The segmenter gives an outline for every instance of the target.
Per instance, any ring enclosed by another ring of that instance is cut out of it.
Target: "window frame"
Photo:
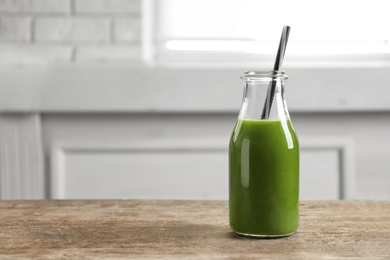
[[[259,70],[269,70],[273,65],[274,59],[276,54],[277,46],[275,46],[275,54],[232,52],[221,51],[217,52],[197,51],[175,51],[164,48],[162,43],[157,39],[156,24],[158,20],[158,12],[157,8],[160,3],[158,0],[143,0],[142,5],[142,59],[145,64],[155,66],[162,67],[213,68],[245,68],[250,69],[255,68]],[[376,53],[375,51],[358,54],[354,53],[340,54],[317,54],[309,53],[304,55],[300,54],[292,54],[287,51],[284,62],[284,68],[287,69],[293,68],[302,69],[314,68],[321,69],[346,68],[344,69],[356,68],[390,68],[390,50],[386,53]],[[185,40],[176,38],[170,40]],[[386,48],[390,46],[388,43]]]

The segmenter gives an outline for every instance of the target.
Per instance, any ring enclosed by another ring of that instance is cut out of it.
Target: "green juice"
[[[290,235],[297,230],[299,223],[299,146],[297,137],[290,121],[272,120],[262,120],[238,119],[230,141],[229,152],[230,156],[229,161],[230,170],[229,191],[230,225],[234,232],[242,235],[263,237],[282,236]]]

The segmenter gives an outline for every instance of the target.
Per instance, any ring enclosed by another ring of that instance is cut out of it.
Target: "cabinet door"
[[[195,124],[192,119],[181,116],[172,116],[168,124],[157,122],[154,127],[144,124],[145,129],[137,123],[139,129],[126,129],[139,137],[127,143],[115,141],[112,137],[110,142],[102,142],[97,136],[95,141],[91,136],[89,142],[73,142],[82,137],[68,138],[69,142],[59,143],[53,140],[57,145],[52,148],[51,159],[50,196],[54,199],[112,199],[116,198],[147,199],[228,199],[228,138],[225,131],[221,125],[228,125],[229,121],[222,123],[214,123],[213,116],[206,116],[198,115]],[[350,154],[353,150],[349,141],[342,138],[302,137],[300,142],[301,148],[301,185],[300,189],[301,199],[338,199],[350,197],[354,181],[351,167],[352,163]],[[163,129],[166,133],[173,132],[179,129],[183,133],[189,133],[181,136],[163,136],[151,138],[137,134],[139,132],[149,132],[150,128]],[[116,135],[102,125],[100,129],[105,129],[105,137]],[[144,120],[141,115],[133,121],[139,122]],[[223,137],[219,136],[212,134],[220,132]],[[208,131],[201,130],[208,125]]]

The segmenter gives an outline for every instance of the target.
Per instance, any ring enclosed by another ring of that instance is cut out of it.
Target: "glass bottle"
[[[282,71],[248,71],[241,77],[244,81],[244,93],[240,112],[230,140],[229,149],[229,211],[230,225],[233,231],[240,235],[255,237],[275,237],[292,235],[297,229],[299,224],[299,145],[297,137],[292,125],[284,96],[285,80],[289,77]]]

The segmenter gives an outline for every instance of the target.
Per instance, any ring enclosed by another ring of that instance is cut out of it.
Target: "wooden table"
[[[390,259],[390,202],[310,201],[301,203],[301,223],[299,231],[290,237],[275,239],[255,239],[240,237],[232,233],[228,224],[228,209],[226,201],[124,201],[0,201],[0,259],[61,259],[151,259],[155,258],[172,259],[258,259],[262,257],[273,259]]]

